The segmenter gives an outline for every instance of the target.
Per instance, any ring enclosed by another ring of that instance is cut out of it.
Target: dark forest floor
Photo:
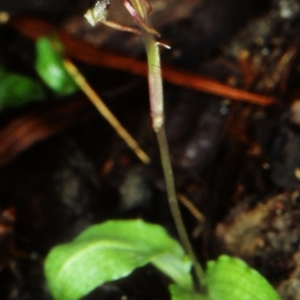
[[[240,257],[267,277],[278,290],[283,300],[300,300],[300,266],[300,95],[300,3],[296,0],[208,0],[163,1],[153,1],[153,25],[162,35],[162,40],[172,46],[171,50],[162,49],[163,64],[183,72],[189,72],[215,80],[227,85],[277,99],[268,105],[235,100],[194,90],[187,83],[179,86],[166,82],[165,87],[167,131],[178,191],[194,203],[205,218],[204,224],[199,224],[183,206],[182,209],[196,252],[202,262],[215,258],[222,253]],[[0,127],[0,299],[49,299],[42,271],[42,261],[52,246],[69,240],[89,225],[109,219],[141,217],[148,221],[162,224],[172,235],[177,236],[166,202],[166,194],[155,137],[151,130],[145,78],[125,71],[99,66],[100,57],[89,57],[90,64],[78,57],[87,50],[84,45],[91,44],[96,48],[134,59],[144,59],[143,46],[138,37],[99,26],[91,28],[82,16],[88,5],[88,1],[34,1],[1,0],[0,11],[9,11],[12,21],[0,26],[0,62],[11,70],[33,75],[34,45],[18,24],[18,18],[23,17],[24,30],[38,25],[37,17],[80,40],[82,47],[73,51],[74,61],[89,81],[150,156],[153,163],[145,167],[89,103],[82,93],[56,100],[50,92],[48,101],[1,112]],[[169,295],[156,270],[149,268],[139,271],[117,285],[110,284],[96,291],[89,299],[119,299],[124,294],[131,300],[169,299]],[[117,0],[112,5],[109,18],[131,24]],[[196,229],[203,227],[201,234]]]

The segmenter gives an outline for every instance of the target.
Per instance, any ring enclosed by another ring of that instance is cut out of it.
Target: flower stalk
[[[132,0],[129,3],[127,0],[123,0],[125,6],[131,14],[141,26],[141,31],[145,46],[147,55],[148,69],[148,81],[149,89],[150,107],[152,122],[152,126],[155,132],[158,141],[160,154],[166,185],[170,209],[181,241],[183,246],[193,262],[198,285],[201,292],[205,292],[205,277],[204,272],[198,261],[194,252],[184,225],[181,213],[177,199],[173,172],[170,158],[168,144],[165,132],[164,119],[164,110],[163,91],[161,65],[160,59],[159,44],[154,37],[159,35],[149,24],[148,19],[149,7],[144,4],[144,0]]]

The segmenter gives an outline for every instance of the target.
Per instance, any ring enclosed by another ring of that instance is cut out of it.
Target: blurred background
[[[88,225],[114,218],[142,218],[162,225],[176,238],[176,234],[166,201],[166,194],[155,137],[152,131],[149,112],[146,72],[134,72],[140,66],[146,70],[144,48],[139,36],[110,29],[100,23],[93,27],[82,16],[92,4],[88,1],[54,0],[0,0],[0,261],[0,299],[50,299],[43,277],[43,259],[51,247],[71,239]],[[241,257],[267,277],[278,290],[283,299],[300,299],[298,288],[299,279],[300,206],[299,197],[300,163],[300,107],[299,103],[300,57],[300,3],[295,0],[164,0],[152,1],[152,26],[162,34],[161,41],[171,46],[170,50],[161,48],[163,67],[169,75],[165,82],[165,100],[167,132],[178,192],[185,195],[203,215],[204,222],[197,219],[182,205],[188,230],[199,258],[203,263],[223,253]],[[77,87],[67,91],[65,82],[60,83],[59,93],[50,87],[37,70],[38,58],[50,64],[46,51],[38,48],[39,37],[46,34],[57,34],[64,48],[65,56],[72,60],[90,84],[151,158],[151,164],[143,165]],[[118,299],[125,294],[130,299],[169,299],[165,281],[155,269],[151,268],[132,275],[128,280],[102,287],[86,299]],[[120,0],[112,0],[108,19],[124,25],[136,27]],[[269,103],[244,99],[240,91],[248,91],[250,95],[259,95],[269,99]],[[201,91],[201,87],[217,83],[222,85],[209,93]],[[235,101],[226,93],[226,87],[234,88],[237,94]],[[186,74],[179,86],[171,76]],[[191,75],[195,77],[199,88],[191,87]]]

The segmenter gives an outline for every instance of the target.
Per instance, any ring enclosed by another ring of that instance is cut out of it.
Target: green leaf
[[[171,277],[177,284],[188,290],[192,290],[192,285],[190,273],[191,263],[178,243],[168,236],[167,232],[160,226],[146,223],[140,220],[133,220],[131,221],[109,221],[102,224],[89,227],[70,243],[58,246],[52,249],[47,258],[45,264],[45,271],[46,277],[50,291],[56,300],[74,300],[82,297],[103,283],[125,277],[130,274],[133,270],[149,263],[153,264],[167,275]]]
[[[280,298],[275,290],[264,277],[255,270],[249,267],[246,263],[239,259],[230,257],[222,254],[217,261],[212,261],[208,262],[208,267],[206,273],[207,279],[208,295],[210,300],[279,300]]]
[[[192,291],[191,290],[187,290],[177,285],[172,284],[169,288],[171,295],[171,299],[174,300],[210,300],[208,297]]]
[[[17,74],[8,72],[4,69],[0,67],[0,110],[5,108],[10,107],[20,106],[28,103],[34,101],[42,100],[45,96],[43,89],[38,83],[31,79],[22,75]]]
[[[53,91],[62,96],[70,94],[78,90],[78,86],[73,79],[66,70],[63,64],[62,58],[60,54],[62,46],[54,38],[50,39],[45,36],[37,40],[36,45],[36,49],[37,55],[35,64],[35,68],[37,72],[42,79]]]

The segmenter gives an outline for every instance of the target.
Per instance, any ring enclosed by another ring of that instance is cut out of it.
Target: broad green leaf
[[[175,283],[188,290],[192,289],[192,285],[190,273],[191,263],[178,243],[168,236],[167,232],[160,226],[146,223],[140,220],[133,220],[131,221],[109,221],[102,224],[92,226],[85,230],[69,244],[61,245],[52,249],[47,258],[45,264],[45,271],[46,277],[50,291],[56,300],[74,300],[82,297],[103,283],[125,277],[130,274],[133,270],[149,263],[153,264],[173,279]]]
[[[208,262],[208,267],[206,273],[207,278],[208,294],[210,300],[279,300],[280,298],[275,290],[264,277],[255,270],[249,267],[246,263],[239,259],[230,257],[222,254],[217,261],[212,261]]]
[[[28,103],[34,101],[42,100],[45,96],[43,89],[40,84],[29,78],[25,76],[15,73],[11,73],[0,67],[0,110],[9,107],[14,107],[23,105]]]
[[[192,291],[191,290],[187,290],[177,285],[172,284],[169,288],[171,295],[171,299],[174,300],[210,300],[208,297]]]
[[[44,36],[39,39],[36,43],[36,56],[35,68],[38,74],[49,87],[59,95],[61,96],[70,94],[78,90],[78,86],[73,79],[66,70],[63,64],[62,58],[60,54],[61,47],[58,41]]]

